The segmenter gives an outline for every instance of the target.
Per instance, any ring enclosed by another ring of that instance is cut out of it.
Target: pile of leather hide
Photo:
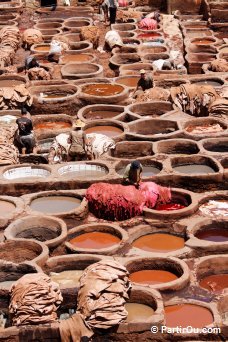
[[[28,70],[28,78],[31,80],[50,80],[52,78],[50,73],[43,68],[41,67],[35,67]]]
[[[17,129],[17,125],[15,124],[10,124],[8,125],[4,124],[0,124],[0,165],[5,165],[18,164],[19,162],[19,154],[18,149],[14,146],[13,142],[14,140],[14,136]]]
[[[217,115],[215,116],[227,115],[228,117],[228,100],[224,98],[222,98],[215,100],[210,106],[209,111],[210,115]]]
[[[24,31],[22,37],[22,43],[24,48],[26,49],[30,49],[30,47],[34,44],[38,44],[43,42],[42,32],[36,29],[31,28]]]
[[[205,73],[209,72],[207,71],[218,72],[228,72],[228,61],[224,60],[226,59],[219,58],[221,59],[216,59],[207,64],[203,64],[202,68]]]
[[[0,31],[0,66],[3,67],[8,66],[12,64],[15,53],[18,48],[20,44],[20,33],[18,28],[14,26],[4,26]]]
[[[11,315],[12,319],[12,323],[17,326],[24,325],[45,324],[55,322],[57,318],[57,310],[63,299],[58,284],[54,282],[46,275],[42,273],[37,273],[35,274],[26,274],[13,284],[10,293],[11,298],[10,299],[9,311]]]
[[[93,48],[96,49],[99,45],[100,33],[101,35],[99,28],[95,26],[86,26],[81,28],[80,37],[82,41],[87,40],[93,44]]]
[[[32,105],[33,99],[27,88],[26,88],[24,84],[19,84],[21,85],[17,85],[14,87],[8,87],[0,88],[0,110],[16,109],[21,108],[25,105],[29,107]]]
[[[171,88],[171,93],[172,99],[176,106],[181,110],[186,113],[190,114],[194,116],[208,116],[208,109],[213,102],[219,97],[218,95],[212,86],[208,85],[187,84],[183,84],[178,87]]]
[[[126,9],[128,10],[123,10],[119,9],[117,12],[117,20],[120,22],[124,22],[122,23],[128,22],[129,19],[133,19],[140,20],[142,16],[142,12],[137,11],[131,8]]]

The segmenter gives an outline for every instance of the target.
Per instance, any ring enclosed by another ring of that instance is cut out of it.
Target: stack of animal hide
[[[119,9],[117,13],[117,20],[120,22],[124,22],[122,23],[128,22],[129,19],[133,19],[140,20],[142,16],[142,12],[137,11],[131,8],[130,8],[126,10],[121,10]]]
[[[19,154],[18,149],[14,146],[13,142],[14,140],[14,136],[17,129],[17,125],[15,124],[2,124],[1,122],[0,129],[0,165],[5,165],[18,164],[19,162]]]
[[[154,87],[143,92],[137,96],[136,102],[146,102],[156,100],[164,101],[168,101],[170,97],[170,93],[169,90],[162,88],[158,87]]]
[[[43,68],[41,67],[34,67],[36,68],[32,68],[28,70],[28,76],[30,80],[50,80],[51,78],[51,74]]]
[[[92,159],[98,159],[100,158],[106,153],[110,150],[115,148],[115,144],[114,140],[107,136],[102,134],[92,133],[86,135],[86,146],[85,146],[87,154],[91,156]]]
[[[22,107],[26,104],[29,108],[32,104],[33,98],[23,83],[19,85],[14,86],[16,87],[8,87],[0,88],[0,110],[17,109]]]
[[[24,48],[26,49],[30,49],[30,47],[34,44],[38,44],[43,42],[43,39],[42,34],[39,30],[31,28],[24,31],[22,37],[22,43]]]
[[[10,292],[11,296],[9,310],[12,316],[12,323],[17,326],[35,324],[45,324],[55,322],[57,319],[57,310],[63,299],[58,284],[54,282],[46,275],[42,273],[35,274],[27,274],[20,278],[12,287]]]
[[[215,115],[219,116],[226,115],[228,116],[228,100],[224,98],[222,98],[215,100],[210,106],[209,111],[210,115]]]
[[[52,42],[52,43],[56,43],[60,45],[61,46],[61,50],[62,52],[66,51],[70,49],[70,43],[68,38],[63,35],[60,34],[60,35],[53,37]]]
[[[178,108],[184,112],[190,114],[194,116],[208,116],[208,109],[212,102],[213,102],[219,97],[218,95],[212,86],[208,85],[187,84],[183,84],[178,87],[171,88],[171,94],[173,101]]]
[[[149,30],[156,30],[157,28],[157,21],[153,19],[147,18],[142,19],[139,23],[138,26],[140,29]]]
[[[205,73],[209,72],[207,71],[218,72],[228,72],[228,61],[224,60],[226,59],[219,58],[221,59],[216,59],[207,64],[203,64],[202,68]]]
[[[96,49],[99,45],[100,31],[98,27],[94,26],[86,26],[81,28],[80,36],[81,40],[87,40],[93,44],[93,48]]]
[[[16,51],[18,48],[20,44],[20,35],[19,30],[17,27],[13,26],[6,26],[0,30],[0,66],[2,67],[7,66],[12,64],[12,61]]]

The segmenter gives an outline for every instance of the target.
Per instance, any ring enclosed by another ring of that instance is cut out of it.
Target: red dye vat
[[[164,210],[170,211],[171,210],[177,210],[185,208],[185,206],[181,204],[175,203],[169,203],[167,204],[160,204],[156,205],[155,210],[163,211]]]

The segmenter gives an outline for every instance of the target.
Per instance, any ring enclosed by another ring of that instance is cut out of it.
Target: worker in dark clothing
[[[32,68],[38,67],[40,66],[38,62],[34,56],[28,56],[25,60],[25,69],[28,70]]]
[[[153,80],[151,76],[150,75],[146,75],[146,71],[143,69],[141,70],[140,71],[140,78],[137,84],[137,86],[135,90],[132,95],[134,98],[138,96],[143,91],[144,91],[153,87]]]
[[[18,126],[17,137],[16,135],[16,140],[19,150],[20,153],[25,154],[29,154],[34,152],[35,143],[35,139],[33,131],[33,125],[31,120],[27,116],[27,111],[24,107],[22,110],[22,114],[21,118],[17,119],[16,122]]]
[[[138,188],[141,180],[141,176],[143,169],[143,168],[140,162],[136,160],[126,166],[123,177],[123,184],[126,185],[135,185],[136,188]]]
[[[106,23],[108,16],[108,11],[109,13],[110,26],[112,24],[115,24],[116,20],[117,11],[118,5],[118,1],[116,0],[104,0],[103,5],[102,3],[102,8],[104,12],[105,20]]]

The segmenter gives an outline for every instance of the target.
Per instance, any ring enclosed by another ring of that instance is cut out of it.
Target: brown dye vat
[[[160,270],[142,270],[140,271],[139,271],[131,273],[129,277],[132,282],[143,284],[153,285],[166,283],[178,279],[178,277],[174,274],[168,271]]]
[[[122,86],[109,84],[89,84],[83,88],[83,92],[90,95],[101,96],[109,96],[116,95],[122,92],[123,89]]]
[[[184,247],[185,243],[184,239],[180,237],[178,237],[174,235],[162,233],[154,233],[156,234],[151,234],[145,235],[139,238],[132,243],[132,247],[136,247],[143,250],[151,252],[159,252],[163,253],[180,249]]]
[[[157,174],[161,171],[160,169],[153,166],[145,165],[143,165],[142,177],[144,178],[145,177],[149,177],[153,176]],[[125,168],[122,168],[117,171],[118,174],[123,175],[125,170]]]
[[[126,321],[129,322],[133,321],[146,322],[144,321],[148,319],[154,314],[154,310],[149,306],[144,304],[136,303],[126,303],[125,306],[126,311],[127,309],[128,315]]]
[[[74,287],[78,285],[79,285],[79,280],[82,275],[84,271],[82,270],[69,270],[65,271],[58,273],[51,272],[50,274],[51,280],[59,284],[60,288],[63,287]]]
[[[221,132],[225,129],[218,123],[211,123],[213,124],[208,124],[193,126],[188,126],[186,129],[187,132],[194,134],[198,134],[213,133]]]
[[[119,79],[118,82],[119,83],[129,87],[136,87],[139,80],[139,77],[135,76],[137,77],[127,77]]]
[[[53,122],[49,121],[45,121],[45,122],[38,123],[34,126],[35,130],[40,130],[49,129],[53,130],[66,129],[71,127],[72,126],[71,123],[62,121]]]
[[[214,87],[217,87],[222,85],[220,82],[211,80],[204,80],[200,81],[194,82],[194,84],[203,85],[210,85]]]
[[[222,228],[218,228],[214,227],[216,228],[211,228],[205,229],[198,231],[195,235],[198,239],[215,242],[224,242],[228,241],[228,230]]]
[[[120,112],[104,110],[99,110],[95,111],[89,111],[85,116],[84,114],[85,119],[89,120],[102,119],[109,119],[114,117],[121,113]]]
[[[209,291],[217,294],[221,292],[225,289],[228,288],[228,274],[217,274],[215,275],[211,275],[204,278],[199,282],[200,287],[201,287],[208,290]]]
[[[20,263],[26,261],[32,260],[36,258],[37,257],[37,253],[31,249],[28,249],[18,245],[16,249],[14,245],[14,248],[7,246],[7,242],[5,242],[5,249],[1,251],[0,252],[0,259],[15,263]]]
[[[212,314],[210,310],[204,307],[198,305],[188,304],[181,304],[179,305],[173,305],[165,307],[165,314],[166,326],[171,327],[175,327],[180,326],[183,328],[190,326],[194,328],[202,328],[213,323],[214,319]]]
[[[77,198],[68,196],[48,196],[46,197],[40,197],[35,199],[31,202],[30,207],[33,210],[38,211],[44,213],[49,213],[56,214],[58,213],[71,211],[75,209],[81,204],[81,200]]]
[[[83,54],[79,54],[77,55],[66,55],[61,58],[62,63],[81,62],[89,62],[91,60],[91,56]]]
[[[30,228],[18,233],[15,238],[37,239],[36,240],[43,242],[54,239],[58,237],[58,233],[57,233],[50,229],[47,229],[47,227],[32,227],[34,228]]]
[[[211,173],[215,173],[216,171],[211,167],[207,165],[199,164],[190,164],[186,165],[181,165],[173,167],[173,169],[177,172],[183,173],[186,174],[198,174]]]
[[[207,39],[204,39],[200,40],[192,42],[192,44],[197,45],[209,45],[213,43],[215,43],[211,40]]]
[[[37,46],[33,49],[37,51],[42,51],[49,52],[50,48],[50,46]]]
[[[0,88],[3,87],[14,87],[21,84],[24,84],[24,82],[20,80],[17,80],[14,79],[10,80],[0,80]]]
[[[123,133],[123,130],[120,128],[114,126],[110,126],[104,125],[102,126],[97,126],[86,129],[85,132],[87,134],[92,133],[96,133],[103,134],[109,137],[114,137]]]
[[[71,244],[79,248],[88,249],[94,249],[107,248],[112,246],[120,242],[120,239],[112,234],[100,232],[91,232],[89,233],[85,233],[78,236],[77,236],[69,241]]]
[[[62,93],[54,94],[44,93],[44,98],[47,99],[53,99],[65,97],[71,95],[71,94]]]
[[[0,200],[0,217],[3,217],[7,216],[12,213],[15,209],[16,208],[14,204],[8,201]]]
[[[155,32],[153,33],[142,33],[137,35],[137,39],[152,39],[161,37],[161,34]]]

